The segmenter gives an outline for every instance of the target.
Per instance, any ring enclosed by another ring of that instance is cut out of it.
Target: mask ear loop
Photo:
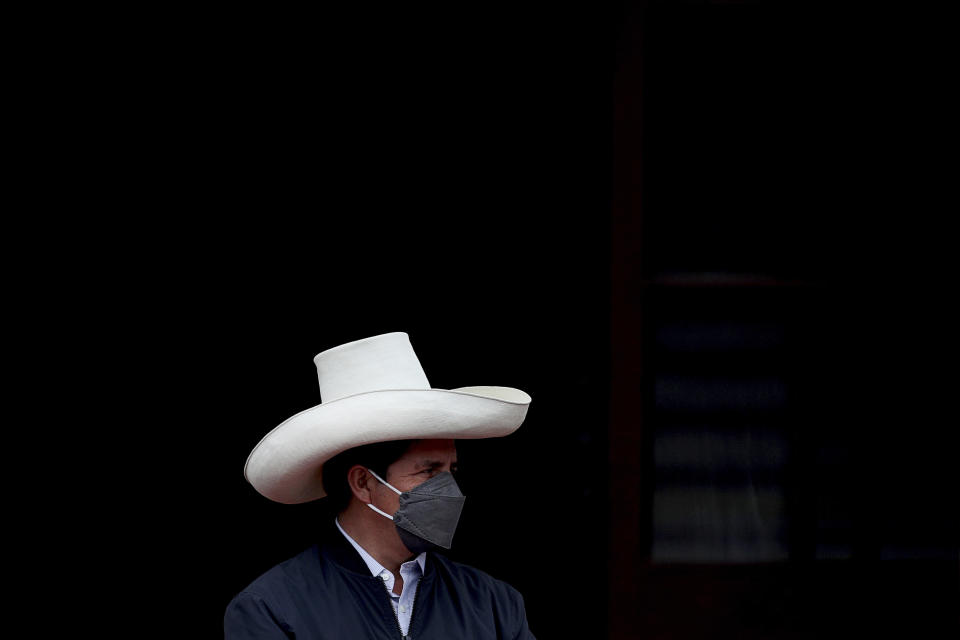
[[[395,519],[390,515],[381,510],[375,506],[369,503],[368,502],[366,506],[370,507],[370,508],[383,516],[392,520]]]
[[[376,473],[369,469],[366,470],[373,475],[380,483],[386,486],[392,490],[399,495],[402,495],[402,493],[394,487],[378,476]],[[368,503],[366,505],[376,512],[392,520],[395,519],[391,515],[386,513],[372,504]]]

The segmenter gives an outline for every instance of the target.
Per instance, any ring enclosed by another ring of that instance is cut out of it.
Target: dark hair
[[[370,444],[352,448],[340,453],[326,462],[322,470],[322,481],[328,495],[329,505],[336,513],[342,512],[349,504],[352,493],[347,480],[347,472],[355,465],[362,465],[372,470],[385,480],[389,481],[387,477],[387,468],[406,453],[410,446],[419,440],[397,440]]]

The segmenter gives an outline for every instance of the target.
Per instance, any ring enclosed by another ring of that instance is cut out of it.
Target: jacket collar
[[[335,525],[340,532],[360,555],[363,559],[371,575],[376,576],[382,576],[386,569],[371,555],[350,536],[342,527],[337,518],[335,521]],[[421,576],[425,567],[426,552],[421,552],[412,559],[402,563],[401,568],[401,573],[403,573],[403,567],[408,567],[415,564]]]
[[[331,519],[323,528],[320,549],[321,555],[326,559],[333,562],[341,568],[364,577],[371,577],[369,567],[358,552],[337,528],[335,520]],[[430,572],[432,563],[431,553],[426,553],[426,560],[423,570],[424,577]]]

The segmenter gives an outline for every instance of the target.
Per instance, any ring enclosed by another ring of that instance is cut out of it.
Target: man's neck
[[[400,565],[411,559],[411,554],[401,542],[392,523],[363,505],[365,510],[369,511],[369,516],[351,505],[338,516],[338,521],[345,532],[372,557],[395,576],[399,576]],[[383,524],[372,518],[384,520]]]

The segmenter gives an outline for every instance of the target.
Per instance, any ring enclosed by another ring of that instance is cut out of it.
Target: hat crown
[[[408,334],[404,332],[393,332],[351,342],[324,351],[313,357],[317,368],[322,404],[360,393],[383,390],[430,389],[430,385],[410,342]]]

